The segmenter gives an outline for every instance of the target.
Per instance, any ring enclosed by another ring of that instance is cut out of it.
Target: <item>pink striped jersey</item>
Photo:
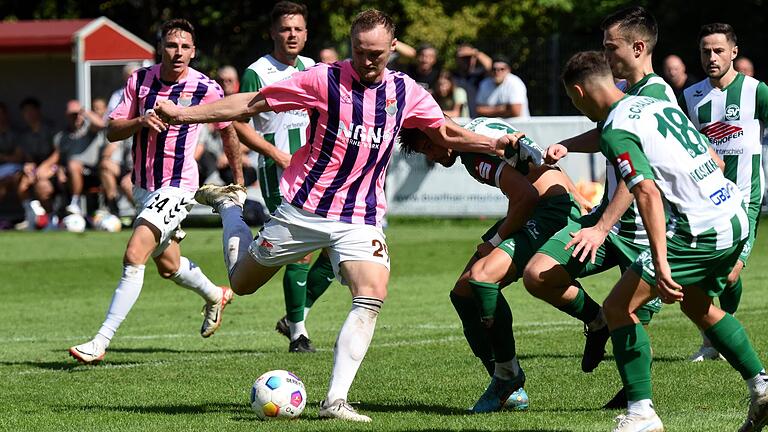
[[[430,94],[405,74],[385,69],[382,82],[370,85],[361,83],[349,60],[332,64],[318,64],[305,71],[296,73],[287,79],[267,86],[260,91],[273,111],[280,112],[303,109],[309,111],[310,123],[307,132],[307,143],[294,154],[280,181],[280,189],[284,199],[292,205],[327,218],[349,223],[380,226],[387,207],[384,191],[385,176],[399,130],[403,127],[424,129],[437,128],[444,124],[444,114]]]
[[[199,185],[197,164],[194,158],[195,149],[197,145],[201,124],[172,125],[164,132],[158,133],[149,128],[143,128],[134,135],[132,149],[134,165],[132,175],[133,184],[149,191],[168,186],[194,191]],[[110,115],[110,119],[130,119],[143,116],[146,110],[153,108],[157,101],[168,99],[181,106],[192,106],[204,103],[209,103],[223,98],[223,91],[217,83],[198,71],[188,67],[187,75],[177,82],[165,82],[160,79],[160,63],[152,66],[139,69],[130,76],[124,89],[122,100]],[[219,130],[228,126],[230,121],[213,125]]]

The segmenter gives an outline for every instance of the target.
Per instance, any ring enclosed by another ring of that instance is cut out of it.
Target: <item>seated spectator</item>
[[[217,73],[216,80],[222,88],[225,96],[238,93],[240,88],[240,84],[237,70],[233,66],[228,65],[218,68]]]
[[[48,214],[53,211],[53,201],[57,184],[55,177],[58,167],[59,154],[54,147],[52,129],[43,119],[39,100],[30,97],[23,100],[20,105],[21,112],[25,125],[18,137],[24,160],[23,173],[18,186],[18,193],[27,214],[27,220],[30,229],[43,228],[48,224]]]
[[[132,143],[130,139],[114,142],[107,142],[103,148],[99,165],[99,178],[101,183],[105,204],[109,212],[114,215],[119,217],[120,213],[118,204],[119,190],[131,203],[133,202],[131,172],[132,174]]]
[[[17,138],[10,126],[10,121],[6,105],[0,102],[0,201],[4,200],[8,193],[15,193],[21,175],[23,159],[23,154],[21,148],[17,142]]]
[[[338,53],[335,48],[331,47],[327,47],[320,50],[318,55],[319,61],[327,64],[331,64],[339,60]]]
[[[460,117],[469,117],[469,113],[467,103],[467,93],[463,88],[456,86],[450,73],[446,71],[442,71],[439,76],[432,91],[435,99],[445,115],[453,118]]]
[[[527,90],[525,85],[519,77],[511,73],[510,63],[506,58],[498,57],[493,60],[491,77],[484,79],[480,84],[476,100],[478,116],[503,118],[518,117],[526,118],[530,116],[528,107]]]
[[[404,72],[410,76],[415,81],[424,88],[430,91],[434,86],[441,69],[438,65],[437,50],[432,46],[428,44],[422,44],[416,49],[398,40],[395,50],[399,53],[398,65],[394,68]]]
[[[457,86],[463,88],[467,94],[469,117],[477,117],[476,106],[476,99],[477,93],[480,83],[487,75],[490,71],[492,64],[492,59],[486,54],[469,44],[463,43],[458,45],[456,52],[456,70],[454,73],[454,81]]]
[[[683,62],[677,55],[670,55],[665,58],[663,68],[663,73],[665,81],[671,86],[676,97],[680,97],[684,89],[696,83],[698,80],[687,73],[685,64]]]
[[[750,77],[754,77],[754,68],[753,64],[749,58],[741,56],[734,60],[734,69],[738,72],[742,73],[742,74]]]
[[[222,139],[218,131],[214,130],[212,125],[208,124],[201,131],[198,140],[198,144],[195,151],[195,158],[198,163],[199,178],[201,186],[206,183],[220,183],[227,184],[234,183],[234,179],[231,168],[224,152]],[[241,144],[240,148],[242,153],[242,168],[246,188],[256,182],[257,178],[256,171],[248,157],[249,149]]]
[[[106,139],[102,131],[106,125],[103,117],[92,111],[85,110],[78,100],[70,100],[66,106],[66,128],[54,136],[54,145],[59,154],[59,163],[65,174],[61,179],[65,180],[71,197],[70,203],[64,208],[68,213],[77,214],[83,214],[80,204],[84,187],[84,181],[85,177],[97,175],[97,169],[101,151]]]
[[[106,119],[108,115],[108,108],[107,101],[103,98],[94,98],[91,103],[91,110],[101,118]],[[107,120],[104,120],[106,125]]]

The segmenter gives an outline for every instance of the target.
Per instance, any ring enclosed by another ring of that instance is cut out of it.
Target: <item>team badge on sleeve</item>
[[[621,175],[624,178],[629,177],[633,177],[637,174],[635,170],[628,152],[626,152],[621,154],[616,158],[616,162]]]

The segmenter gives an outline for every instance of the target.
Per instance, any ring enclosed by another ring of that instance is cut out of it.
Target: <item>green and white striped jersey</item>
[[[620,83],[619,88],[627,94],[635,96],[645,96],[671,102],[675,100],[674,91],[662,78],[654,73],[645,76],[631,87],[626,88],[626,82]],[[648,245],[649,241],[639,213],[634,201],[611,230],[615,234],[639,244]],[[593,212],[603,212],[616,191],[620,177],[610,161],[606,161],[606,175],[603,199]]]
[[[268,112],[260,113],[252,118],[252,125],[266,140],[285,152],[292,154],[306,143],[306,130],[310,122],[307,112],[303,110],[293,110],[280,113]],[[297,57],[295,66],[283,64],[270,55],[265,55],[249,66],[244,73],[241,82],[240,92],[255,92],[271,84],[288,78],[298,71],[302,71],[316,63],[310,58],[301,56]],[[280,197],[279,180],[283,172],[271,159],[259,154],[258,174],[265,197]]]
[[[742,192],[751,218],[757,219],[765,181],[761,161],[761,142],[763,129],[768,121],[768,87],[765,83],[739,73],[731,84],[721,90],[711,85],[708,78],[684,90],[680,103],[697,129],[707,136],[711,145],[725,163],[725,176],[736,184]]]
[[[664,204],[672,217],[668,235],[678,236],[696,249],[722,250],[732,246],[748,236],[748,226],[747,216],[742,204],[742,195],[735,184],[725,177],[709,154],[707,138],[698,131],[676,104],[649,97],[626,96],[612,106],[601,136],[601,151],[617,170],[630,189],[645,179],[653,179],[662,193]]]

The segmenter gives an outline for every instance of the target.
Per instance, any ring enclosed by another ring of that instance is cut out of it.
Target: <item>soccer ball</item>
[[[122,225],[120,219],[116,216],[112,214],[107,214],[102,217],[97,224],[97,228],[100,230],[110,232],[117,232],[121,231]]]
[[[251,408],[261,420],[269,420],[281,418],[289,419],[296,418],[301,414],[306,404],[306,393],[304,384],[297,376],[290,372],[283,370],[274,370],[265,373],[258,378],[252,386],[250,397]]]
[[[86,222],[82,215],[76,214],[69,214],[62,219],[62,224],[67,231],[80,233],[85,231],[86,226]]]

